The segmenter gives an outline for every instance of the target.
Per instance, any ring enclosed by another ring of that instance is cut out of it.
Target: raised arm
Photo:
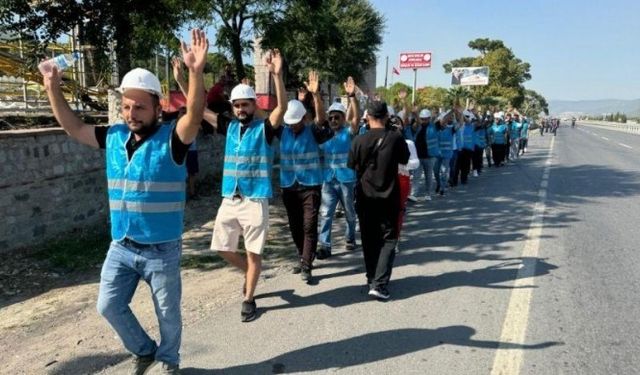
[[[57,121],[69,136],[82,143],[95,148],[100,147],[95,136],[95,128],[84,123],[71,109],[65,99],[60,86],[61,74],[54,66],[51,71],[44,74],[43,82],[50,102],[53,113]]]
[[[326,116],[322,99],[320,94],[319,85],[319,75],[316,70],[311,70],[308,75],[308,81],[304,82],[306,89],[312,94],[316,116],[314,120],[317,125],[323,125],[326,120]]]
[[[209,44],[204,31],[194,28],[191,32],[191,47],[189,48],[182,42],[181,47],[184,63],[188,70],[189,74],[186,109],[186,114],[179,119],[176,128],[176,132],[181,141],[185,144],[191,144],[196,137],[203,117],[203,110],[205,101],[204,90],[203,72],[206,62],[206,58]]]
[[[283,122],[283,117],[287,107],[287,101],[282,73],[283,60],[279,50],[278,49],[274,49],[267,61],[267,66],[268,70],[273,76],[276,90],[277,106],[271,113],[269,117],[269,121],[274,129],[280,127]]]
[[[351,130],[351,134],[355,135],[358,134],[359,128],[359,103],[356,96],[357,86],[353,78],[350,75],[344,83],[344,88],[347,95],[349,99],[349,106],[352,112],[352,117],[348,120],[350,124]]]

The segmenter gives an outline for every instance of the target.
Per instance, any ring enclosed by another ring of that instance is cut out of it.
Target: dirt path
[[[0,310],[0,356],[2,363],[0,374],[12,374],[71,373],[75,374],[92,373],[128,358],[117,336],[97,313],[95,307],[98,289],[99,268],[86,273],[70,276],[71,280],[60,280],[62,287],[53,287],[41,294],[31,298],[19,298],[24,291],[13,291],[15,303],[2,303]],[[185,326],[193,324],[225,304],[240,302],[241,275],[229,267],[208,249],[216,210],[219,202],[219,197],[209,196],[189,203],[187,207],[183,255],[183,322]],[[264,271],[261,277],[262,282],[282,272],[289,272],[296,259],[286,221],[286,212],[280,204],[273,204],[270,209],[271,225],[267,247],[265,251]],[[131,305],[140,322],[153,336],[157,337],[156,321],[148,287],[141,282]],[[12,264],[22,272],[34,268],[31,272],[42,273],[42,280],[36,281],[30,276],[31,283],[41,283],[53,282],[51,270],[41,270],[34,264]]]

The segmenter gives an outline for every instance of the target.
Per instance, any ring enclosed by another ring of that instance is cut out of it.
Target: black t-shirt
[[[376,198],[388,198],[397,187],[398,164],[407,164],[410,156],[409,149],[400,131],[387,129],[371,128],[368,132],[355,138],[352,144],[349,155],[348,166],[356,171],[359,188],[367,197]]]
[[[233,119],[223,114],[219,114],[217,118],[217,125],[216,129],[217,133],[221,135],[226,136],[229,125],[232,120]],[[276,136],[276,130],[272,126],[268,118],[264,120],[264,128],[267,144],[271,145],[274,137]],[[248,128],[248,127],[241,123],[241,138]]]
[[[187,153],[191,144],[185,144],[181,141],[174,128],[172,135],[172,140],[170,146],[173,160],[180,165],[184,163]],[[129,141],[126,146],[129,160],[130,160],[133,154],[144,142],[147,139],[159,129],[159,125],[155,130],[137,142],[134,137],[130,137]],[[105,150],[106,146],[106,140],[108,131],[111,126],[95,126],[95,136],[100,148]]]
[[[426,132],[427,126],[419,125],[418,131],[415,136],[415,143],[417,154],[418,159],[428,159],[428,150],[426,138]]]

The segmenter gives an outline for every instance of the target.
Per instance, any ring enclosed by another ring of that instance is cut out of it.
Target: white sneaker
[[[424,198],[425,201],[431,201],[432,199],[430,195],[426,195]]]
[[[477,170],[474,170],[473,173],[473,177],[478,177],[479,176]]]
[[[413,202],[417,202],[418,200],[414,195],[410,195],[406,198],[410,201]]]

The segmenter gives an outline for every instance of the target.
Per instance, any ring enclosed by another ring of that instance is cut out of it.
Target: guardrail
[[[601,121],[593,121],[583,122],[581,121],[576,123],[578,126],[583,125],[618,131],[634,134],[640,134],[640,124],[634,123],[629,123],[625,124],[609,122]]]

